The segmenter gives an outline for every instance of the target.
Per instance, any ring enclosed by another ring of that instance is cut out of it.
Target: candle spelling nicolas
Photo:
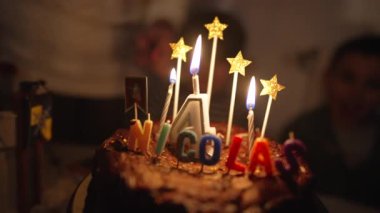
[[[233,126],[233,115],[238,73],[245,77],[245,69],[251,62],[243,58],[242,52],[238,52],[235,58],[227,58],[231,66],[229,73],[234,74],[228,123],[210,123],[209,115],[212,83],[212,79],[209,79],[208,93],[201,93],[199,86],[199,67],[201,56],[202,37],[199,35],[196,42],[190,67],[193,89],[177,112],[174,106],[172,120],[166,118],[174,87],[176,92],[179,91],[180,81],[181,63],[190,47],[184,44],[182,37],[177,44],[171,44],[173,51],[172,58],[177,58],[177,75],[172,71],[168,90],[157,132],[153,131],[153,122],[148,114],[148,118],[143,125],[136,115],[129,129],[121,129],[105,141],[96,153],[94,167],[86,201],[85,212],[117,212],[131,209],[136,210],[192,212],[226,212],[261,211],[314,212],[321,208],[315,200],[310,187],[312,176],[304,157],[306,149],[303,143],[292,135],[283,145],[275,142],[265,137],[265,131],[268,121],[272,100],[276,100],[277,93],[285,88],[277,82],[276,74],[271,80],[260,80],[264,87],[260,95],[269,95],[267,107],[261,133],[255,132],[253,125],[253,113],[255,102],[256,85],[255,78],[252,78],[247,97],[248,121],[248,132]],[[223,39],[223,31],[228,27],[216,17],[213,22],[205,25],[209,32],[208,38],[213,40],[212,59],[217,53],[217,39]],[[213,78],[213,65],[210,65],[209,77]],[[173,103],[178,105],[178,98]],[[220,133],[226,133],[226,137]]]

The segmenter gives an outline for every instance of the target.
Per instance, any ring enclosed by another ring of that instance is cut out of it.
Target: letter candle
[[[218,38],[222,40],[223,40],[223,30],[225,30],[226,29],[228,25],[220,23],[218,17],[215,17],[212,23],[206,24],[205,25],[209,32],[208,37],[208,39],[213,39],[213,44],[212,49],[210,66],[209,71],[209,76],[208,80],[207,93],[209,101],[209,106],[210,108],[211,100],[212,87],[213,81],[215,64],[215,60],[217,48],[217,44]]]
[[[229,150],[229,154],[226,163],[226,165],[228,169],[228,171],[233,170],[239,171],[241,172],[245,172],[246,168],[246,165],[242,164],[244,163],[238,162],[236,161],[239,151],[239,149],[243,140],[242,137],[237,136],[235,135],[232,142],[231,146]]]
[[[201,54],[201,36],[198,37],[194,50],[194,52],[190,68],[190,73],[194,76],[192,77],[193,87],[193,93],[188,96],[179,111],[177,116],[173,120],[172,127],[170,133],[170,143],[175,143],[181,132],[185,129],[194,131],[196,135],[195,141],[196,157],[198,157],[199,151],[199,141],[201,136],[206,133],[215,134],[215,128],[211,127],[209,122],[208,99],[207,94],[199,92],[199,81],[198,76]]]
[[[149,146],[151,138],[151,134],[153,125],[153,121],[150,118],[150,113],[148,113],[148,119],[144,121],[144,126],[142,127],[140,120],[136,119],[134,123],[131,127],[130,129],[130,133],[128,139],[128,149],[135,151],[136,151],[137,147],[139,147],[141,151],[145,154],[149,154]]]
[[[248,122],[248,148],[247,152],[249,153],[252,147],[254,139],[255,134],[254,123],[254,114],[253,110],[255,106],[256,86],[255,79],[254,75],[251,79],[248,91],[246,103],[246,106],[248,110],[248,114],[247,118]]]
[[[245,67],[249,65],[252,62],[244,59],[242,55],[241,51],[239,51],[235,58],[227,58],[227,60],[231,65],[231,67],[229,71],[229,74],[233,73],[234,74],[233,78],[233,82],[231,96],[230,104],[228,121],[226,139],[226,145],[228,146],[230,142],[231,132],[233,117],[235,100],[237,83],[238,79],[238,73],[239,73],[244,76],[245,74]]]
[[[178,102],[180,90],[181,72],[182,59],[185,63],[186,61],[186,54],[188,51],[192,49],[192,47],[185,45],[183,37],[181,37],[177,43],[171,43],[169,44],[173,51],[170,59],[177,58],[177,66],[176,71],[177,71],[175,91],[174,101],[173,110],[173,119],[176,117],[178,108]]]
[[[160,133],[166,119],[168,110],[170,105],[171,99],[173,92],[173,87],[176,81],[176,72],[174,68],[172,68],[169,79],[170,83],[168,90],[168,92],[165,101],[164,107],[162,112],[160,121],[159,126],[159,130],[158,132]]]
[[[190,68],[190,72],[192,75],[193,93],[197,95],[200,93],[199,86],[199,79],[198,75],[200,63],[201,53],[202,40],[202,36],[200,35],[198,35],[195,46],[191,63]]]
[[[264,137],[270,110],[272,99],[276,101],[277,93],[280,91],[284,89],[285,89],[285,87],[277,83],[277,75],[275,75],[269,80],[264,80],[260,79],[261,83],[263,86],[264,87],[260,94],[260,96],[265,95],[269,95],[267,106],[264,119],[260,137]]]

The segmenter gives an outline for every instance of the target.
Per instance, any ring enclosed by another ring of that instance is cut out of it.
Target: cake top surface
[[[220,161],[214,166],[203,166],[197,162],[191,162],[187,163],[181,162],[166,149],[159,157],[153,157],[127,150],[127,146],[125,138],[127,134],[125,130],[121,130],[116,132],[113,136],[104,142],[101,149],[97,153],[97,165],[95,173],[100,174],[119,176],[128,190],[137,191],[143,191],[147,192],[156,204],[163,204],[167,203],[180,205],[189,212],[209,212],[217,209],[227,212],[233,212],[247,210],[273,209],[280,206],[287,201],[302,199],[301,195],[307,190],[311,179],[311,175],[306,164],[301,164],[302,169],[300,173],[287,180],[283,178],[278,174],[271,177],[267,177],[263,178],[234,171],[229,171],[225,165],[228,155],[228,151],[224,148],[221,155]],[[282,146],[275,143],[270,143],[271,151],[271,155],[282,158]],[[244,150],[240,154],[242,160],[245,156]]]

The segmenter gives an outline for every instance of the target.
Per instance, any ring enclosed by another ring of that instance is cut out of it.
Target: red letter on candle
[[[229,155],[227,160],[226,165],[229,170],[236,170],[241,172],[245,172],[246,166],[245,164],[241,163],[236,161],[237,156],[242,142],[242,138],[237,136],[234,136],[229,152]]]
[[[271,176],[273,171],[269,149],[269,145],[267,139],[263,138],[259,138],[254,142],[254,146],[251,153],[249,169],[254,173],[259,165],[263,166],[266,174],[267,176]]]

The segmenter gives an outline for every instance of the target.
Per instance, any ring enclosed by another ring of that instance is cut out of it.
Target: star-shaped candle
[[[269,80],[264,80],[260,79],[261,83],[263,86],[264,87],[260,94],[260,96],[265,95],[269,95],[268,100],[266,111],[264,119],[261,133],[261,137],[264,137],[268,119],[269,114],[271,106],[272,100],[276,100],[277,94],[280,91],[286,88],[277,82],[277,75],[275,75]]]
[[[231,66],[229,72],[230,74],[234,74],[233,78],[233,82],[231,96],[229,112],[228,123],[227,128],[226,145],[229,145],[230,141],[231,132],[233,117],[234,110],[234,106],[236,94],[236,90],[238,77],[238,73],[239,73],[244,76],[245,74],[245,67],[249,65],[252,62],[244,59],[242,55],[241,51],[239,51],[235,58],[227,58],[228,63],[229,62]]]
[[[183,37],[181,37],[177,43],[171,43],[169,44],[173,51],[171,57],[171,59],[177,58],[177,65],[176,69],[177,73],[176,80],[177,78],[175,89],[174,103],[173,110],[173,119],[175,118],[178,110],[178,102],[180,90],[181,71],[182,59],[185,63],[186,61],[186,53],[192,49],[193,48],[185,44]]]
[[[223,40],[223,32],[227,27],[228,25],[220,23],[218,17],[215,17],[212,23],[206,24],[205,25],[205,26],[209,32],[208,37],[208,39],[213,39],[213,44],[212,49],[210,66],[209,71],[209,76],[208,80],[207,93],[209,100],[209,105],[210,107],[212,88],[215,65],[215,59],[216,55],[217,45],[218,38],[222,40]]]

